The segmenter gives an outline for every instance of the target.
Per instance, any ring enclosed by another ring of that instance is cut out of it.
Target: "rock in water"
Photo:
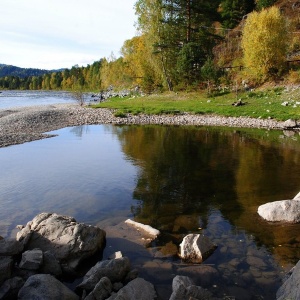
[[[45,252],[46,251],[50,251],[53,253],[60,263],[64,263],[70,270],[75,270],[81,261],[91,256],[97,252],[103,249],[105,241],[105,232],[99,228],[81,223],[77,223],[75,219],[67,216],[60,215],[53,213],[42,213],[38,215],[24,227],[21,231],[17,233],[17,240],[21,241],[27,249],[32,250],[30,249],[38,248]]]
[[[279,201],[276,201],[264,204],[258,207],[258,214],[264,219],[268,221],[276,222],[281,221],[285,222],[296,223],[300,222],[300,201],[294,200],[283,200]]]
[[[203,235],[197,234],[188,234],[190,235],[185,236],[181,244],[180,245],[180,254],[179,254],[181,258],[189,262],[196,263],[200,263],[206,258],[215,250],[216,246],[209,239],[209,238]]]

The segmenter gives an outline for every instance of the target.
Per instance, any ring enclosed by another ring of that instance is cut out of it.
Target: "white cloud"
[[[1,0],[0,13],[0,62],[25,67],[34,67],[50,69],[65,67],[70,67],[75,64],[83,65],[108,56],[113,51],[117,56],[124,41],[134,36],[135,32],[134,24],[135,18],[133,6],[136,0],[84,0],[47,0],[42,2],[38,0]]]

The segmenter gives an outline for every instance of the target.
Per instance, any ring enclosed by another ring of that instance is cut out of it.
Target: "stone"
[[[282,285],[278,290],[276,294],[276,298],[277,300],[296,299],[300,299],[300,289],[299,285],[300,279],[300,261],[298,261],[298,262],[294,268],[290,271],[290,276],[286,279]]]
[[[51,275],[47,274],[35,274],[37,275],[30,276],[27,280],[24,285],[20,290],[18,294],[18,300],[30,300],[34,299],[39,300],[51,300],[55,299],[66,300],[79,300],[79,296],[77,295],[63,284]]]
[[[81,261],[91,256],[97,252],[103,249],[105,240],[105,232],[99,228],[81,223],[77,223],[75,219],[67,216],[60,215],[53,213],[42,213],[38,215],[24,227],[21,231],[17,233],[17,240],[22,241],[28,250],[39,248],[45,252],[49,250],[53,253],[60,263],[64,262],[69,269],[74,270],[77,268]]]
[[[15,239],[0,239],[0,256],[12,256],[20,254],[23,250],[24,247],[23,244]]]
[[[133,221],[134,220],[128,219],[125,222],[125,223],[133,226],[146,232],[150,235],[154,237],[155,239],[159,234],[160,236],[160,231],[148,225],[145,225],[141,223]]]
[[[102,300],[106,299],[111,295],[113,288],[111,281],[106,277],[104,277],[100,279],[100,280],[96,285],[94,289],[85,299],[86,300]]]
[[[297,122],[295,120],[289,119],[287,120],[283,123],[284,128],[293,128],[297,127]]]
[[[123,257],[122,252],[120,251],[118,251],[114,253],[108,258],[111,259],[115,259]]]
[[[193,278],[196,285],[204,288],[209,287],[216,284],[220,279],[220,274],[217,269],[211,266],[205,265],[197,265],[193,266],[183,267],[177,270],[177,274],[180,275],[187,276]]]
[[[0,257],[0,284],[4,282],[5,280],[10,278],[12,273],[13,263],[13,262],[12,258],[7,256],[2,256],[4,257]]]
[[[182,259],[189,262],[196,263],[200,263],[205,259],[215,250],[217,246],[212,243],[209,238],[203,235],[199,234],[190,234],[186,236],[185,236],[181,244],[180,245],[180,252],[179,254]]]
[[[60,277],[62,274],[62,269],[58,261],[54,255],[51,251],[45,251],[43,257],[43,264],[41,269],[41,273],[50,274],[56,277]]]
[[[153,284],[141,278],[136,278],[121,289],[118,293],[113,295],[108,298],[108,300],[149,300],[156,299],[156,293]]]
[[[14,277],[10,279],[8,279],[1,285],[0,290],[0,299],[6,300],[13,299],[17,299],[18,293],[24,284],[24,280],[20,277]]]
[[[276,201],[264,204],[258,207],[258,214],[264,219],[268,221],[275,222],[281,221],[285,222],[296,223],[300,222],[300,201],[290,200],[283,200],[279,201]]]
[[[112,283],[123,281],[126,277],[130,269],[130,263],[128,257],[124,257],[116,259],[100,261],[86,273],[81,284],[76,287],[80,289],[93,290],[96,285],[102,277],[108,277]]]
[[[172,292],[171,296],[169,300],[173,300],[192,299],[211,299],[212,294],[206,290],[199,286],[194,285],[193,281],[188,277],[186,276],[178,276],[178,275],[173,279],[172,286]]]
[[[38,270],[41,266],[43,262],[43,254],[42,250],[38,249],[35,249],[26,251],[22,254],[22,258],[20,263],[19,266],[21,269],[34,270]]]

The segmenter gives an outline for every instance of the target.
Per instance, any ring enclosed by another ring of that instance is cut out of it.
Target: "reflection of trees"
[[[254,234],[256,241],[267,246],[286,245],[286,247],[278,247],[274,250],[283,261],[300,255],[300,239],[296,233],[300,230],[300,225],[287,226],[270,224],[261,220],[257,214],[257,207],[264,203],[294,196],[300,189],[298,182],[300,171],[300,151],[299,142],[283,141],[279,137],[279,133],[272,133],[273,136],[267,137],[263,131],[220,129],[193,127],[126,126],[115,130],[122,144],[123,150],[127,157],[140,167],[136,186],[133,195],[138,203],[131,208],[136,220],[170,232],[178,232],[195,231],[199,226],[199,222],[203,222],[200,227],[206,227],[208,214],[211,208],[219,209],[224,217],[237,228],[243,228],[250,234]],[[257,133],[260,137],[255,139]]]
[[[119,135],[124,151],[135,163],[141,167],[133,197],[140,202],[131,208],[137,220],[169,231],[178,230],[196,230],[199,226],[199,216],[205,225],[209,209],[215,205],[222,206],[224,201],[236,199],[234,192],[234,169],[228,168],[230,164],[235,166],[235,158],[226,136],[200,128],[143,126],[125,127]],[[187,228],[183,226],[191,217],[194,221]],[[234,206],[237,213],[241,209],[235,202]],[[182,216],[186,216],[182,222]]]
[[[78,126],[75,126],[70,129],[70,132],[74,134],[76,136],[81,138],[83,136],[84,132],[85,134],[88,133],[89,129],[89,126],[87,125],[82,125]]]

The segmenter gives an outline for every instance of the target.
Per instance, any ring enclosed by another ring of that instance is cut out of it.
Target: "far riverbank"
[[[177,115],[149,115],[141,114],[137,115],[127,114],[121,117],[114,116],[114,110],[102,108],[94,109],[87,106],[82,108],[77,104],[57,104],[53,105],[34,106],[0,110],[0,147],[5,147],[10,145],[19,144],[52,136],[44,133],[66,127],[87,124],[149,124],[172,125],[187,125],[210,126],[216,126],[254,128],[281,129],[285,128],[284,122],[280,122],[272,119],[260,119],[245,117],[228,117],[213,115],[197,115],[185,113]]]

